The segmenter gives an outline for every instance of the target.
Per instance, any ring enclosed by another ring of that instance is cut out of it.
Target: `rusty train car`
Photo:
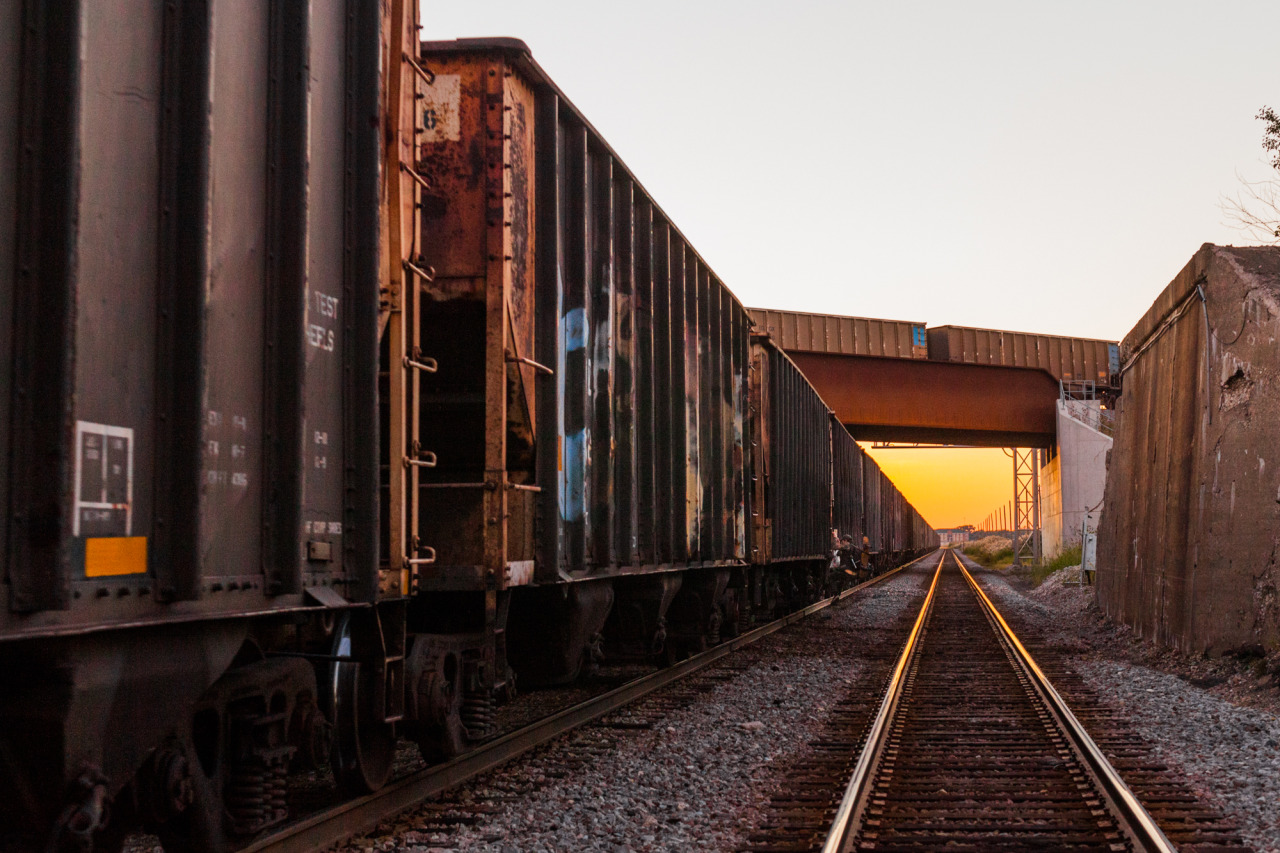
[[[588,122],[514,39],[419,44],[417,3],[258,4],[64,0],[9,4],[0,15],[0,110],[13,134],[0,140],[0,225],[16,237],[0,243],[0,378],[4,546],[0,551],[0,814],[47,849],[118,851],[128,830],[149,828],[169,851],[233,851],[286,819],[290,773],[327,765],[338,788],[357,794],[386,784],[399,742],[415,742],[428,761],[446,758],[493,734],[493,707],[526,686],[569,682],[604,659],[669,662],[831,590],[831,529],[866,537],[884,566],[936,547],[937,537],[851,439],[786,356],[772,344]]]

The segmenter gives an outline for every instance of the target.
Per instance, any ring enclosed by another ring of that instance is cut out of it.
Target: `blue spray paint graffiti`
[[[563,446],[563,467],[561,473],[561,516],[566,521],[578,521],[583,519],[585,503],[585,487],[584,466],[585,456],[589,449],[589,441],[587,431],[583,430],[571,435],[565,436]]]
[[[562,337],[564,341],[564,349],[566,353],[584,348],[586,341],[586,326],[584,308],[575,308],[562,317]]]

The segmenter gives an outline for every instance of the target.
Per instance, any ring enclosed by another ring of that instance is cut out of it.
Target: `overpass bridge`
[[[1082,526],[1101,503],[1111,438],[1103,432],[1101,405],[1109,405],[1119,393],[1120,353],[1116,342],[956,326],[926,327],[924,323],[750,308],[757,332],[770,335],[798,366],[855,439],[864,441],[1013,448],[1013,498],[1004,525],[1016,531],[1036,530],[1014,557],[1035,559],[1080,540]]]
[[[1118,389],[1119,349],[1115,342],[955,326],[926,327],[923,323],[751,308],[758,330],[771,336],[798,365],[854,437],[860,440],[1000,447],[1053,448],[1057,437],[1058,406],[1063,386],[1086,387],[1105,400]]]

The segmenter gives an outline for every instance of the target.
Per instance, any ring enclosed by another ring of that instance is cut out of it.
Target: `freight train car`
[[[810,599],[821,589],[831,544],[830,524],[832,447],[830,411],[794,363],[767,337],[756,336],[752,344],[753,388],[755,467],[753,563],[780,567],[781,575],[777,580],[789,601]]]
[[[232,851],[287,818],[288,774],[328,763],[339,787],[355,794],[385,785],[402,738],[435,761],[493,734],[493,706],[526,685],[570,681],[601,658],[669,661],[822,593],[833,527],[860,523],[886,564],[933,546],[937,537],[885,532],[902,497],[848,436],[787,357],[773,346],[581,114],[514,40],[417,45],[417,3],[232,6],[228,3],[67,2],[9,7],[0,23],[0,111],[18,138],[0,173],[0,211],[18,235],[0,283],[14,322],[3,326],[4,482],[3,608],[0,612],[0,820],[33,829],[45,849],[116,850],[130,827],[154,830],[168,851]]]
[[[422,211],[422,252],[434,275],[423,291],[419,334],[439,370],[421,382],[417,438],[435,462],[405,494],[423,542],[436,550],[436,563],[418,573],[418,590],[431,594],[423,615],[451,631],[434,640],[443,655],[459,652],[478,708],[518,675],[521,685],[567,682],[603,655],[644,659],[702,645],[716,634],[733,569],[749,564],[747,418],[749,317],[593,127],[514,39],[424,43],[423,56],[437,75],[423,106],[427,130],[419,153],[431,191]],[[471,741],[488,733],[469,724],[462,733]]]
[[[877,463],[868,455],[863,454],[863,472],[864,532],[867,537],[867,545],[872,555],[878,555],[885,550],[885,542],[883,536],[882,511],[883,485],[884,477]]]
[[[832,454],[832,536],[838,540],[842,536],[848,535],[856,549],[861,549],[863,538],[866,533],[866,503],[864,499],[864,464],[865,453],[833,413],[830,418]]]
[[[43,834],[38,849],[113,849],[130,825],[151,825],[170,849],[222,849],[284,818],[284,780],[291,765],[333,756],[339,777],[360,775],[358,712],[389,726],[373,677],[390,666],[316,665],[302,651],[337,660],[369,631],[378,590],[377,291],[389,241],[386,210],[398,204],[401,170],[383,171],[384,135],[412,134],[415,74],[401,58],[416,53],[416,4],[394,2],[398,19],[385,18],[379,4],[60,2],[5,3],[0,10],[0,226],[2,423],[5,547],[0,552],[0,820],[6,832],[27,825]]]
[[[955,326],[941,326],[927,329],[927,358],[939,361],[1043,368],[1056,378],[1069,383],[1089,382],[1101,387],[1118,387],[1120,376],[1120,348],[1116,342]]]

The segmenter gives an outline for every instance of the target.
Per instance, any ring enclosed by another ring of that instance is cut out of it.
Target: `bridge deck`
[[[862,440],[959,444],[1000,447],[1050,447],[1055,441],[1058,381],[1045,370],[886,357],[858,356],[805,352],[788,353],[855,438]]]

